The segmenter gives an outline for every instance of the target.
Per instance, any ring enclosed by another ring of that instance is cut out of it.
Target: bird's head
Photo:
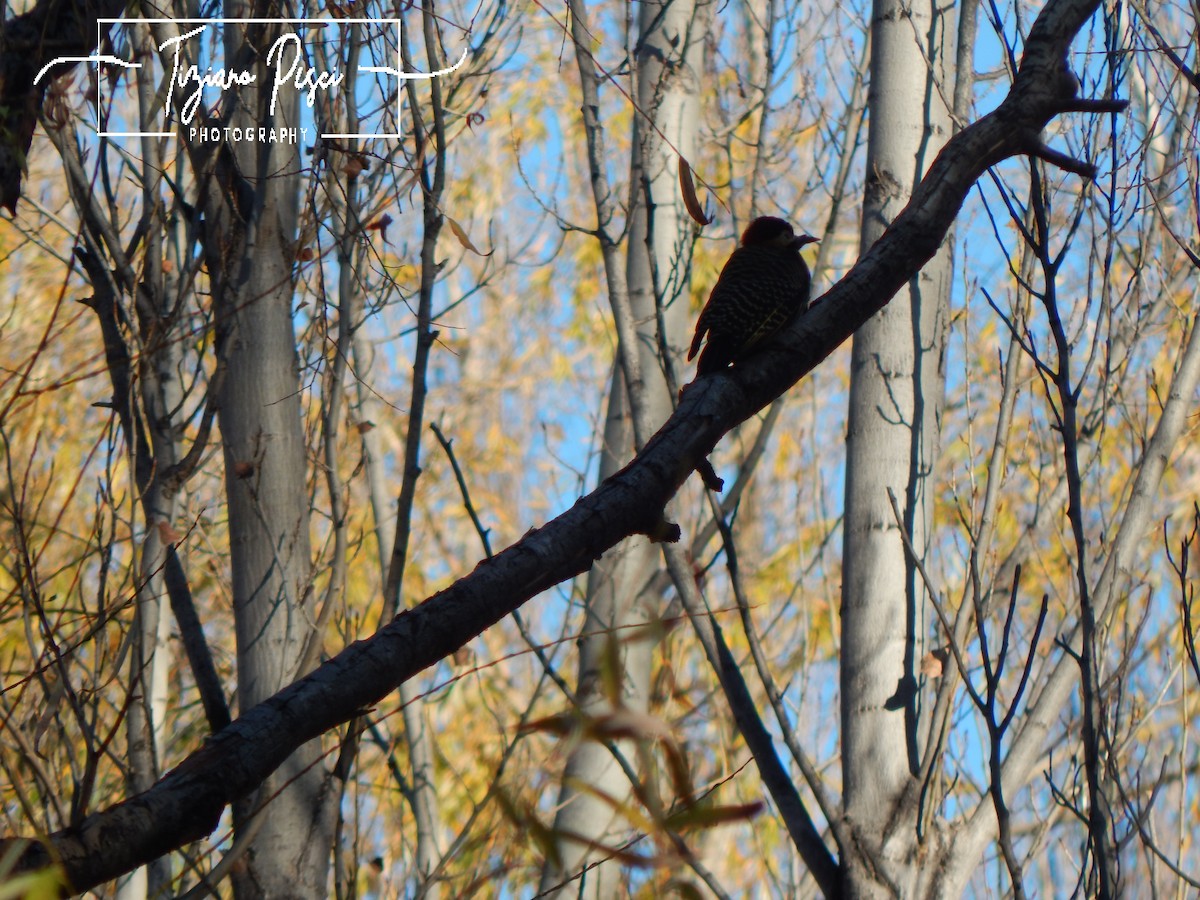
[[[798,250],[807,244],[817,242],[818,238],[805,234],[797,235],[791,225],[781,218],[770,216],[762,216],[753,220],[744,231],[741,240],[742,246],[771,246]]]

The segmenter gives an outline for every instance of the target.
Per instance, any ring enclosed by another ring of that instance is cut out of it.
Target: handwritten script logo
[[[236,87],[257,84],[258,74],[255,70],[208,66],[188,61],[199,56],[187,53],[189,42],[205,36],[211,28],[240,23],[233,19],[98,19],[98,37],[116,26],[171,23],[190,28],[163,40],[157,48],[171,68],[163,105],[164,124],[169,127],[172,120],[190,127],[203,100],[205,91],[222,93]],[[352,24],[374,26],[376,38],[392,30],[399,48],[399,19],[321,20],[272,19],[255,21],[291,26],[271,44],[264,61],[271,81],[269,113],[273,118],[282,88],[290,85],[303,95],[310,110],[320,94],[328,94],[332,100],[345,84],[348,75],[336,68],[321,70],[309,65],[300,31],[341,27]],[[189,128],[189,138],[204,140],[296,140],[297,129],[265,126],[260,128]],[[467,62],[467,49],[452,66],[426,73],[404,71],[396,49],[396,65],[359,65],[356,72],[383,79],[394,78],[399,82],[416,79],[428,79],[451,73]],[[142,63],[125,60],[113,55],[96,53],[89,56],[58,56],[39,71],[34,81],[36,85],[56,64],[84,62],[133,69],[143,68]],[[400,138],[398,132],[322,133],[322,138]],[[99,129],[100,136],[124,137],[173,136],[173,131],[111,131]],[[398,105],[401,91],[392,91]],[[97,118],[100,122],[99,100],[97,96]]]

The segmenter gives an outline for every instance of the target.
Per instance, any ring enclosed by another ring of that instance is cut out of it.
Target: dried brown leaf
[[[702,226],[709,224],[714,218],[705,214],[704,208],[697,195],[691,168],[687,160],[680,156],[678,160],[678,168],[679,180],[682,197],[688,212],[695,222]]]

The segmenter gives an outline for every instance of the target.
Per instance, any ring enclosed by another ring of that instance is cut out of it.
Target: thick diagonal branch
[[[541,592],[587,570],[599,555],[633,533],[646,533],[658,525],[663,507],[724,434],[779,396],[820,363],[895,295],[938,250],[975,180],[991,165],[1023,151],[1051,118],[1073,104],[1076,84],[1065,63],[1068,45],[1098,5],[1098,0],[1053,0],[1044,8],[1028,38],[1025,58],[1009,96],[1000,107],[951,139],[915,191],[908,206],[851,270],[774,348],[726,373],[706,378],[685,389],[677,410],[630,463],[566,511],[414,609],[401,614],[370,639],[354,643],[318,669],[242,715],[149,790],[90,817],[79,828],[57,833],[26,848],[19,865],[27,870],[59,861],[75,890],[85,890],[211,832],[226,805],[251,791],[298,747],[382,700],[402,682],[442,659]]]

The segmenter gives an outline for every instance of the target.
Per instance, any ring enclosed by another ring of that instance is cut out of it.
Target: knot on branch
[[[695,470],[700,476],[706,488],[715,493],[720,493],[724,487],[724,481],[718,476],[709,460],[705,458],[696,465]]]
[[[681,530],[679,525],[668,521],[661,510],[651,524],[644,532],[652,543],[675,543],[679,541],[681,536]]]

